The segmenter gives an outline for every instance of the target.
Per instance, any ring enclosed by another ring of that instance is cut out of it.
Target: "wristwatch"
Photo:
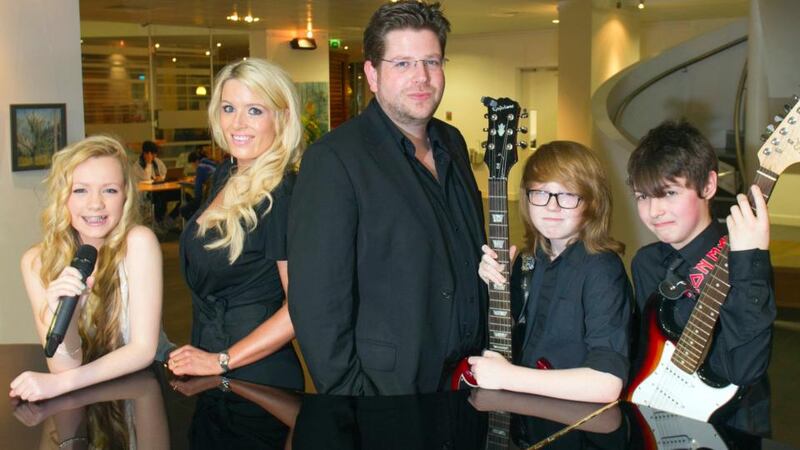
[[[218,362],[223,372],[222,371],[223,374],[228,372],[229,370],[229,365],[228,367],[230,357],[228,352],[229,351],[225,350],[218,354]]]

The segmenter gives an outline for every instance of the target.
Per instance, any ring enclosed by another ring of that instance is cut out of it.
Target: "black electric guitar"
[[[633,378],[626,396],[629,401],[705,422],[735,397],[740,388],[713,373],[705,361],[710,349],[720,309],[730,291],[728,268],[729,245],[725,236],[715,247],[711,249],[696,267],[700,271],[689,279],[699,290],[698,300],[684,329],[678,332],[672,318],[671,306],[675,300],[668,300],[659,293],[651,295],[645,310],[647,340],[645,349],[646,356],[641,367]],[[788,166],[800,161],[800,106],[795,99],[795,106],[787,107],[786,116],[780,120],[758,152],[759,165],[754,182],[760,188],[767,202],[779,176]],[[748,189],[748,197],[754,212],[756,206]]]
[[[495,250],[498,256],[498,262],[505,267],[503,273],[507,280],[510,268],[509,253],[508,206],[508,175],[511,168],[517,161],[517,146],[526,147],[526,142],[517,142],[517,132],[528,132],[524,127],[518,127],[520,117],[527,117],[526,113],[522,112],[518,103],[508,98],[493,99],[483,96],[482,101],[488,110],[485,116],[488,120],[487,135],[484,160],[489,170],[489,246]],[[512,336],[513,321],[511,313],[509,283],[499,285],[495,284],[489,285],[489,304],[488,319],[489,349],[501,354],[510,361],[512,357]],[[510,414],[501,412],[494,412],[489,415],[489,431],[487,439],[487,449],[508,449]],[[473,387],[477,386],[466,359],[463,359],[452,378],[451,387],[455,390],[468,386]]]

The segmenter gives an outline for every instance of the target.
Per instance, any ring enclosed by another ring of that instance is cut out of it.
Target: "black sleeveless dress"
[[[287,174],[282,182],[272,193],[274,204],[266,216],[262,215],[269,205],[269,199],[265,200],[255,208],[259,218],[257,228],[247,234],[241,255],[230,265],[227,249],[206,250],[204,246],[218,237],[216,230],[208,230],[203,238],[197,236],[198,225],[196,221],[224,186],[231,173],[233,165],[227,160],[215,173],[212,191],[207,200],[187,223],[180,239],[181,270],[192,294],[193,310],[191,344],[206,351],[219,352],[227,349],[250,333],[279,309],[285,296],[275,261],[286,260],[286,236],[289,202],[294,179],[294,174]],[[256,362],[230,371],[226,376],[256,383],[300,390],[304,387],[301,365],[290,343],[276,352]]]

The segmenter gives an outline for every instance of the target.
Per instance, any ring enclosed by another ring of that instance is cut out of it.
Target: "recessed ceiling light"
[[[551,22],[554,24],[559,24],[560,22],[560,20],[558,19],[553,19]]]

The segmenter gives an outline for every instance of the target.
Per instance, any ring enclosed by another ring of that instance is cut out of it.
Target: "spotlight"
[[[641,10],[645,8],[644,1],[645,0],[640,0],[637,7]]]

